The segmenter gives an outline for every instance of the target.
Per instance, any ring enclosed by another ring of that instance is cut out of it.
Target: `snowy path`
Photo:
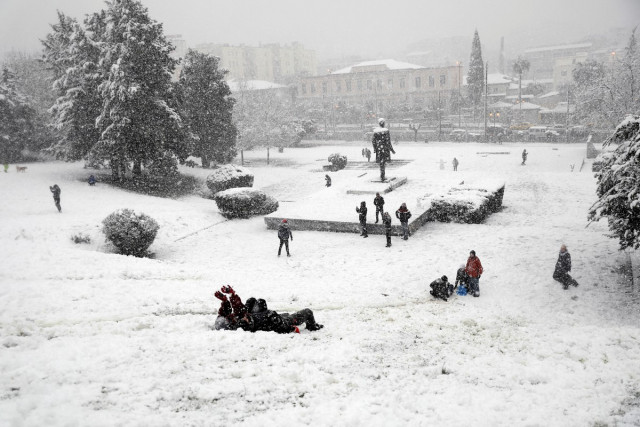
[[[595,181],[588,170],[570,172],[569,165],[581,159],[582,147],[530,143],[527,166],[519,166],[520,144],[496,147],[511,154],[482,157],[478,153],[495,147],[478,144],[402,144],[402,157],[417,159],[400,170],[408,176],[425,175],[436,187],[490,176],[507,182],[503,209],[482,225],[429,223],[406,242],[394,237],[392,248],[385,248],[383,235],[363,239],[355,234],[294,232],[291,258],[276,257],[277,239],[260,218],[224,222],[176,242],[178,238],[222,220],[213,202],[195,197],[173,200],[139,196],[99,185],[92,189],[81,180],[87,174],[75,164],[30,164],[28,173],[0,175],[0,248],[0,424],[5,425],[267,425],[546,425],[590,425],[596,423],[631,425],[640,418],[637,404],[629,403],[640,390],[640,333],[638,296],[619,291],[617,243],[604,236],[606,223],[586,224],[586,211],[594,200]],[[262,296],[279,312],[311,307],[324,330],[298,335],[211,331],[217,305],[212,293],[223,284],[232,284],[242,297]],[[111,254],[99,231],[101,219],[118,207],[134,207],[156,218],[162,227],[152,249],[156,259],[138,259]],[[323,183],[315,161],[337,150],[360,152],[356,147],[288,149],[283,154],[303,168],[255,167],[256,186],[279,191],[278,198],[308,194]],[[428,283],[444,273],[452,278],[471,248],[476,250],[486,270],[481,280],[481,298],[457,297],[448,302],[434,301],[428,294]],[[574,273],[581,286],[564,291],[551,277],[560,244],[567,243],[574,260]],[[63,214],[56,213],[47,187],[56,182],[62,187]],[[437,160],[458,157],[461,171],[439,171]],[[69,238],[82,231],[94,239],[90,245],[74,245]]]

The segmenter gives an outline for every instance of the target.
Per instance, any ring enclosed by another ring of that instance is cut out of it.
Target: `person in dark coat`
[[[553,275],[553,279],[562,283],[563,289],[567,290],[570,285],[577,286],[579,285],[577,281],[571,277],[569,273],[571,270],[571,257],[567,249],[566,245],[561,245],[561,246],[557,262],[556,263]]]
[[[332,183],[330,176],[327,173],[325,176],[326,183],[326,187],[330,187]]]
[[[55,205],[59,212],[61,212],[61,208],[60,199],[61,190],[59,186],[57,184],[53,184],[55,185],[49,187],[51,192],[53,193],[53,197]]]
[[[403,233],[403,239],[407,241],[409,233],[408,222],[411,217],[411,212],[407,208],[406,203],[402,203],[400,208],[396,211],[395,215],[400,221],[402,227]]]
[[[362,200],[360,207],[356,207],[356,211],[359,215],[359,220],[362,232],[361,231],[361,236],[365,237],[364,238],[368,237],[368,234],[366,224],[366,219],[367,211],[366,202]]]
[[[391,139],[389,131],[385,126],[385,120],[381,117],[378,121],[379,123],[379,127],[375,128],[373,133],[372,142],[373,147],[376,157],[376,162],[380,164],[380,177],[381,181],[385,181],[385,171],[386,163],[391,160],[390,153],[396,154],[391,144]]]
[[[433,297],[442,299],[446,302],[453,293],[453,285],[450,284],[446,275],[441,276],[443,277],[434,280],[430,285],[431,290],[430,293]]]
[[[376,207],[376,219],[375,223],[378,223],[379,219],[379,214],[382,215],[384,211],[383,209],[384,205],[385,202],[383,197],[377,192],[373,202],[375,207]]]
[[[453,170],[456,171],[457,171],[457,168],[459,164],[459,162],[455,156],[452,162],[453,166]]]
[[[528,154],[525,148],[522,153],[522,163],[520,164],[525,165],[527,158]]]
[[[288,224],[287,219],[283,219],[278,229],[278,237],[280,241],[278,252],[278,256],[282,255],[281,254],[282,246],[284,245],[286,249],[287,254],[288,258],[290,256],[289,245],[289,237],[293,242],[293,236]]]
[[[96,182],[95,176],[92,174],[91,174],[88,179],[88,182],[90,186],[94,186]]]
[[[454,289],[458,288],[459,286],[465,288],[465,290],[468,290],[468,276],[465,270],[465,266],[463,263],[457,271],[456,275],[456,279]]]
[[[483,272],[483,268],[479,258],[476,255],[475,251],[471,249],[470,254],[465,267],[465,271],[468,277],[469,292],[473,294],[474,297],[479,297],[479,280]]]
[[[382,218],[383,224],[385,228],[386,242],[386,247],[391,247],[391,233],[392,227],[391,225],[392,219],[387,211],[382,216]]]

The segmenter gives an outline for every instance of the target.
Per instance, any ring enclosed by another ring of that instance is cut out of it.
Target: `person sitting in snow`
[[[331,177],[327,174],[325,175],[326,187],[330,187],[332,184]]]
[[[571,257],[567,249],[566,245],[561,245],[561,246],[558,258],[553,275],[553,279],[562,283],[563,285],[563,289],[568,289],[569,285],[577,286],[579,285],[577,281],[571,277],[569,273],[571,270]]]
[[[91,174],[88,179],[88,183],[90,186],[94,186],[96,182],[96,179],[94,175],[92,174]]]
[[[468,276],[465,270],[465,266],[466,265],[462,264],[457,271],[456,275],[456,279],[454,287],[454,290],[460,288],[464,288],[464,292],[459,292],[459,294],[464,294],[465,296],[468,290]]]
[[[222,301],[214,327],[217,330],[234,330],[239,328],[249,332],[264,331],[273,331],[279,333],[300,333],[299,325],[305,324],[306,329],[310,331],[316,331],[324,327],[316,323],[312,310],[306,308],[293,314],[285,313],[280,314],[267,308],[266,300],[250,297],[244,305],[240,298],[230,286],[223,286],[220,291],[215,292],[215,296]],[[230,294],[229,299],[225,294]]]
[[[431,289],[430,293],[433,297],[442,299],[446,302],[453,293],[453,285],[450,284],[446,275],[443,275],[442,277],[435,280],[430,284]]]

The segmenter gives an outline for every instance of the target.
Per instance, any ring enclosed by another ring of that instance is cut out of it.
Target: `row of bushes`
[[[431,198],[431,205],[428,211],[429,220],[443,222],[470,223],[478,224],[483,222],[491,214],[497,212],[501,209],[505,186],[503,184],[497,188],[490,190],[483,188],[452,188],[445,194]]]

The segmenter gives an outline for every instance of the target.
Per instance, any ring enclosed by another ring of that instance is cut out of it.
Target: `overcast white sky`
[[[351,54],[368,55],[380,50],[403,50],[407,43],[424,39],[460,35],[471,37],[477,27],[483,44],[498,45],[500,36],[510,37],[519,32],[533,34],[541,28],[547,36],[556,32],[560,41],[611,27],[632,27],[640,23],[640,0],[537,0],[533,1],[511,0],[460,0],[456,1],[408,0],[385,1],[373,0],[143,0],[153,19],[163,23],[167,34],[181,34],[190,46],[206,42],[256,45],[260,43],[287,43],[298,41],[310,48],[317,50],[321,56],[339,56]],[[56,9],[78,18],[106,7],[103,0],[0,0],[0,52],[11,50],[40,50],[39,40],[49,32],[49,24],[56,21]]]

